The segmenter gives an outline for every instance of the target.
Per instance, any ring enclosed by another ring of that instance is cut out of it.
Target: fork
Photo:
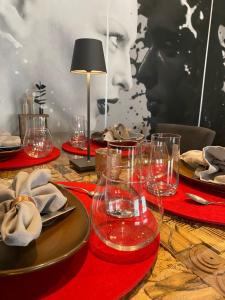
[[[82,191],[88,195],[88,196],[93,197],[95,193],[94,191],[90,191],[82,187],[76,186],[70,186],[58,183],[57,184],[57,185],[66,189],[74,190],[76,191],[80,191],[78,190]]]

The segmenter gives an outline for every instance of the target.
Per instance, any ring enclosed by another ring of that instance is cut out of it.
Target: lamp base
[[[86,160],[88,159],[85,157],[78,159],[70,159],[70,161],[73,165],[75,170],[79,172],[91,171],[95,170],[95,157],[91,157],[90,160]]]

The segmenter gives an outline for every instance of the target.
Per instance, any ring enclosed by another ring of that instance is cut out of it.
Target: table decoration
[[[104,298],[109,300],[114,299],[119,299],[125,295],[135,287],[150,271],[156,260],[159,244],[159,236],[143,251],[136,257],[134,252],[132,259],[128,259],[131,253],[123,253],[119,252],[121,256],[116,259],[115,251],[112,255],[112,261],[110,261],[110,255],[102,255],[107,251],[102,249],[105,245],[100,244],[101,241],[96,242],[96,237],[91,235],[89,243],[79,251],[74,254],[71,258],[49,268],[25,275],[2,278],[0,282],[1,297],[8,299],[13,299],[19,294],[24,293],[24,286],[26,286],[26,297],[29,299],[35,299],[39,298],[48,300],[55,299],[90,299],[95,300]],[[90,211],[91,202],[91,198],[84,193],[76,191],[72,193],[83,202],[88,211]],[[61,233],[56,240],[55,238],[49,242],[50,249],[54,249],[57,244],[62,244],[65,232]],[[84,183],[71,183],[70,181],[69,185],[80,186],[90,190],[94,189],[96,185]],[[54,225],[48,229],[54,229]],[[39,284],[32,284],[37,281]],[[69,218],[76,212],[74,211]],[[73,230],[76,228],[74,223]],[[60,230],[60,226],[56,229]],[[68,183],[64,182],[65,186]],[[109,251],[114,250],[110,248]]]
[[[87,148],[77,148],[71,145],[70,142],[66,142],[62,144],[62,149],[67,152],[73,154],[77,155],[86,156],[87,154]],[[101,148],[99,147],[103,147],[102,146],[92,142],[90,144],[90,154],[91,156],[95,156],[96,155],[95,150]]]
[[[60,156],[60,151],[58,148],[54,147],[51,153],[45,157],[41,158],[33,158],[28,156],[23,149],[17,153],[16,154],[16,155],[7,160],[0,162],[0,170],[8,170],[24,168],[31,166],[44,164],[53,160],[54,160]]]
[[[180,180],[177,192],[174,196],[166,197],[162,197],[163,204],[164,210],[173,214],[179,216],[199,222],[203,222],[208,223],[220,225],[225,225],[225,206],[221,205],[213,205],[205,206],[197,203],[190,199],[185,195],[188,193],[196,194],[204,198],[209,199],[216,202],[219,201],[225,201],[223,196],[222,198],[220,193],[216,194],[215,192],[207,190],[203,187],[201,189],[199,185],[194,185],[184,181]],[[148,198],[146,194],[147,200]]]
[[[99,132],[95,132],[91,135],[92,141],[93,141],[102,145],[107,146],[107,142],[116,141],[114,140],[121,141],[141,141],[144,139],[144,135],[140,133],[133,132],[130,128],[124,127],[126,126],[120,123],[118,124],[113,125],[115,126],[111,126],[103,131]]]

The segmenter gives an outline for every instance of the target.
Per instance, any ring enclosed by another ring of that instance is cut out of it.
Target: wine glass
[[[72,119],[73,131],[72,138],[71,136],[70,142],[72,146],[80,148],[85,148],[86,146],[86,132],[85,134],[86,126],[85,117],[81,115],[74,115]]]
[[[176,193],[179,181],[179,167],[180,145],[180,140],[181,136],[176,134],[164,133],[156,133],[151,136],[151,141],[153,146],[152,150],[151,169],[152,174],[155,178],[155,182],[157,183],[159,191],[162,196],[168,196],[173,195]]]
[[[117,150],[121,155],[121,159],[116,167],[115,166],[117,177],[113,173],[113,177],[110,171],[103,174],[96,188],[92,203],[92,225],[95,232],[100,239],[108,246],[117,250],[126,251],[134,251],[143,248],[153,241],[157,237],[162,219],[163,210],[160,198],[158,194],[154,195],[149,194],[147,199],[144,187],[147,179],[140,176],[140,145],[135,144],[131,145],[117,144]],[[111,160],[107,159],[108,164],[107,169],[111,168],[110,164]],[[116,145],[114,143],[108,146],[115,149]]]
[[[51,135],[49,129],[45,127],[42,127],[38,128],[28,128],[26,131],[23,142],[24,150],[27,154],[29,156],[35,158],[40,158],[45,157],[52,152],[53,148],[53,144]]]

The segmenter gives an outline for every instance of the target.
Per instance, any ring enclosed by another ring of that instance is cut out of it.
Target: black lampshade
[[[102,43],[101,41],[96,39],[83,38],[81,39],[77,39],[75,42],[73,56],[72,60],[71,69],[70,71],[73,73],[84,74],[88,72],[96,74],[101,73],[106,73],[106,69]]]

